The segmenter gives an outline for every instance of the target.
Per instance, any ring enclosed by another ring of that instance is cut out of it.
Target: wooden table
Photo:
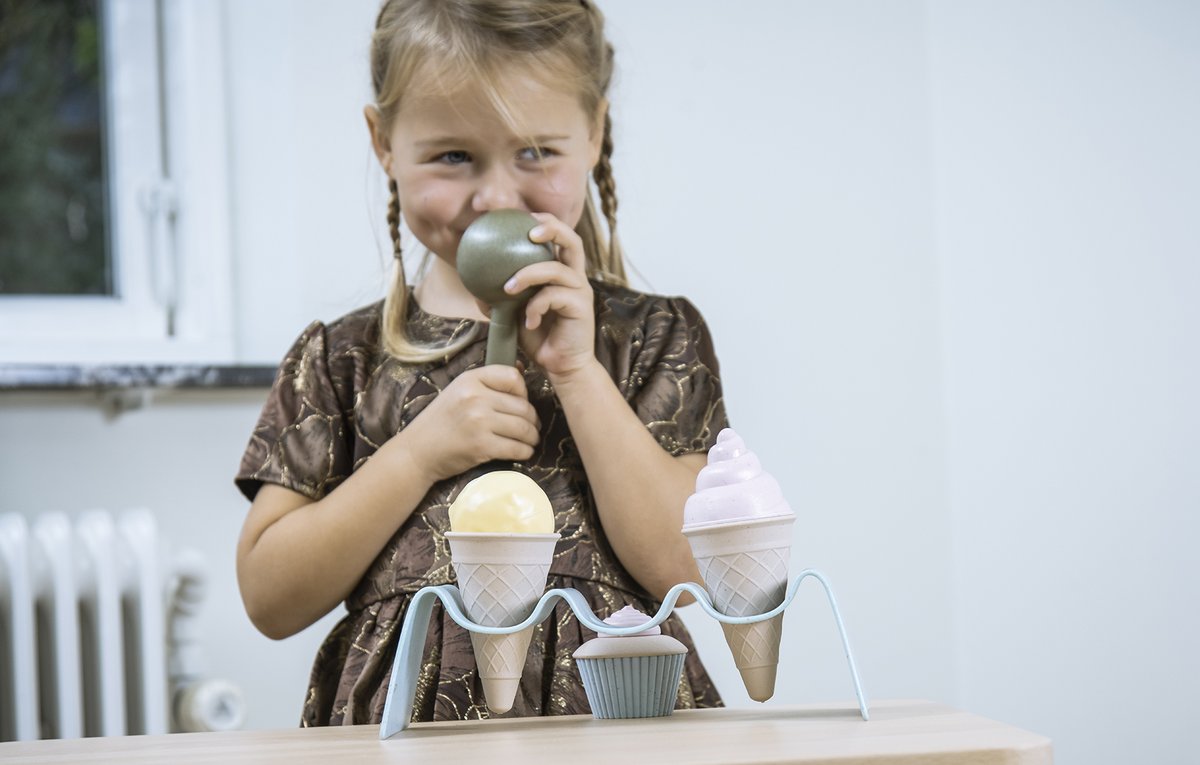
[[[926,701],[884,701],[871,704],[871,721],[863,722],[856,706],[764,706],[751,709],[682,710],[667,718],[632,720],[599,720],[584,716],[416,724],[387,741],[378,740],[378,726],[182,734],[5,743],[0,745],[0,763],[165,763],[169,765],[267,763],[330,765],[334,763],[472,763],[476,765],[565,765],[600,762],[622,765],[653,761],[667,764],[834,763],[841,765],[877,765],[888,763],[1038,764],[1052,763],[1052,748],[1049,739],[1003,724]]]

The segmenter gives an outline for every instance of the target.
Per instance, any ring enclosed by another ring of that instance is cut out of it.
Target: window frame
[[[113,262],[114,296],[0,296],[0,363],[76,364],[229,363],[235,361],[232,277],[223,3],[207,0],[98,0],[104,44],[104,101],[109,239]]]

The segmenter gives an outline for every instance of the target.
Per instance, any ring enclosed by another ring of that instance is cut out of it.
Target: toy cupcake
[[[655,626],[629,636],[602,635],[584,643],[573,654],[580,672],[588,700],[595,717],[605,719],[667,716],[673,712],[684,661],[687,649],[680,641],[662,633],[659,627]],[[603,621],[614,627],[632,627],[647,622],[651,618],[632,607],[626,606]]]

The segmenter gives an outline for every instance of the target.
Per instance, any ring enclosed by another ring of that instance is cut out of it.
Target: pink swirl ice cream
[[[695,493],[686,500],[684,512],[684,529],[703,527],[712,524],[758,519],[794,516],[775,479],[763,470],[756,455],[747,448],[743,440],[730,427],[721,431],[715,444],[708,453],[708,461],[697,477]]]
[[[639,625],[650,621],[651,617],[629,605],[625,606],[605,619],[604,623],[614,627],[630,627]],[[633,636],[648,636],[661,634],[661,629],[657,625],[632,635]]]

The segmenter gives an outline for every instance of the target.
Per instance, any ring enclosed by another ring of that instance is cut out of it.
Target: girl
[[[612,141],[606,94],[614,63],[599,11],[587,0],[388,0],[378,16],[371,54],[375,103],[365,107],[369,135],[392,192],[388,216],[396,257],[394,282],[386,299],[327,324],[310,324],[287,355],[242,461],[236,483],[252,502],[237,549],[239,583],[247,612],[263,634],[279,639],[298,632],[344,601],[348,612],[318,652],[303,712],[304,725],[379,723],[405,609],[419,588],[454,581],[446,542],[447,510],[460,489],[496,459],[535,478],[554,503],[559,540],[548,586],[577,588],[601,618],[627,604],[653,614],[672,584],[700,580],[681,528],[683,506],[717,433],[726,425],[716,358],[703,320],[691,303],[628,290],[615,232],[617,202],[610,164]],[[540,221],[530,239],[553,244],[558,260],[524,268],[505,287],[513,293],[535,286],[520,335],[520,368],[483,365],[487,313],[458,280],[454,259],[461,232],[483,212],[500,208],[523,208]],[[558,612],[536,628],[512,716],[589,713],[571,654],[590,635],[560,602]],[[413,713],[413,721],[486,717],[469,636],[438,608],[430,630]],[[681,709],[721,704],[677,616],[662,627],[691,648],[676,702]],[[405,285],[399,228],[401,215],[428,254],[414,290]],[[591,202],[589,176],[595,180],[609,232],[607,241]]]

